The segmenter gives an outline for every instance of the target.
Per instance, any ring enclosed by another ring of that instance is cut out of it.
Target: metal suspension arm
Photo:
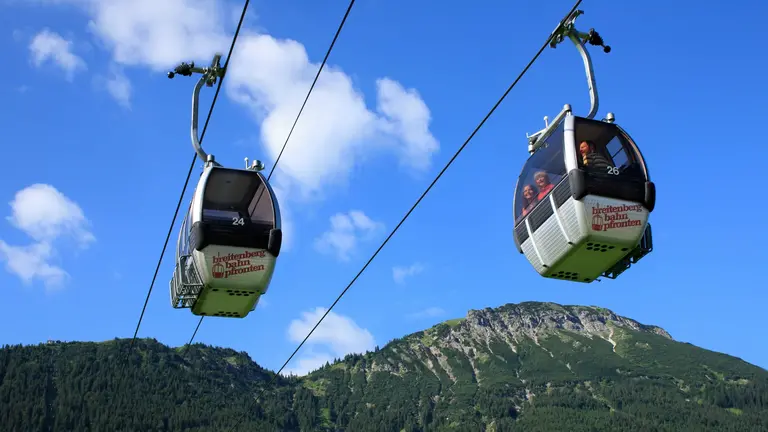
[[[590,100],[590,110],[586,117],[592,120],[597,113],[599,105],[599,100],[591,58],[589,53],[585,48],[578,35],[575,31],[571,30],[568,34],[569,39],[574,43],[582,58],[586,73],[589,90]]]
[[[576,10],[567,18],[562,26],[558,25],[554,32],[554,35],[550,43],[550,47],[554,48],[567,38],[572,41],[581,55],[586,73],[588,83],[591,105],[590,110],[586,118],[592,119],[597,113],[599,105],[599,100],[593,67],[590,55],[584,45],[587,43],[604,47],[603,51],[607,53],[611,51],[610,46],[604,45],[603,40],[599,34],[592,28],[586,33],[578,31],[574,26],[575,19],[584,12],[580,10]],[[545,128],[531,135],[527,135],[529,144],[528,149],[530,154],[535,153],[564,117],[571,112],[571,106],[567,103],[552,123],[547,123]]]
[[[202,76],[196,84],[193,91],[192,102],[191,132],[191,138],[193,147],[199,158],[204,162],[208,161],[208,156],[201,146],[198,133],[198,120],[199,94],[202,87],[206,80],[205,76]]]
[[[566,38],[570,39],[574,44],[582,57],[587,78],[591,103],[590,110],[586,118],[592,119],[597,113],[599,105],[599,100],[595,76],[590,54],[585,47],[585,43],[589,43],[592,45],[602,46],[605,53],[609,53],[611,50],[610,46],[604,45],[602,37],[593,28],[586,33],[578,31],[574,25],[576,18],[585,12],[577,10],[567,19],[565,25],[562,26],[550,44],[550,47],[554,48]]]
[[[210,88],[216,83],[218,79],[224,76],[225,71],[220,64],[221,54],[217,53],[214,57],[210,67],[205,68],[195,67],[194,62],[188,63],[183,62],[172,71],[168,72],[167,76],[171,79],[177,74],[185,76],[190,76],[194,73],[198,73],[202,75],[194,87],[192,99],[191,136],[192,144],[195,151],[203,162],[209,162],[209,155],[203,150],[198,135],[199,94],[203,84]],[[211,162],[215,163],[211,154]]]

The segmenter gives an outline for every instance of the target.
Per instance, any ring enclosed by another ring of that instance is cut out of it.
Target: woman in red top
[[[535,189],[532,185],[528,184],[524,186],[522,191],[523,195],[523,207],[521,217],[526,216],[535,206],[538,201],[536,194]]]
[[[541,200],[555,187],[551,183],[547,173],[543,171],[539,171],[534,174],[534,178],[535,182],[539,189],[539,192],[537,196],[537,200]]]

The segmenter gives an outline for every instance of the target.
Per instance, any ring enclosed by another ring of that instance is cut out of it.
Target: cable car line
[[[583,0],[577,0],[568,13],[551,33],[545,42],[516,78],[472,132],[430,184],[412,206],[346,287],[341,292],[302,341],[270,380],[262,389],[247,409],[230,430],[234,431],[252,408],[299,351],[326,317],[377,256],[408,218],[469,143],[484,125],[491,116],[539,57],[547,47],[560,29],[576,10]]]
[[[337,29],[335,34],[310,87],[286,139],[266,179],[270,180],[279,162],[297,124],[301,116],[309,98],[330,55],[341,32],[356,0],[351,0],[340,24]],[[201,316],[189,341],[182,352],[182,357],[186,351],[193,341],[205,316]],[[261,193],[257,199],[255,206],[257,206],[265,190],[263,188]]]
[[[312,92],[335,44],[355,2],[355,0],[351,0],[343,18],[338,28],[313,81],[294,122],[273,166],[266,180],[270,180],[291,136]]]
[[[134,344],[154,286],[169,240],[191,176],[197,157],[197,153],[195,153],[190,164],[186,177],[164,244],[144,303],[135,331],[128,349],[127,358],[130,354]],[[250,1],[251,0],[245,0],[243,7],[223,69],[226,71],[242,26]],[[222,75],[219,81],[199,139],[202,143],[210,120],[224,79],[224,75]],[[173,73],[169,73],[169,78],[173,78]]]

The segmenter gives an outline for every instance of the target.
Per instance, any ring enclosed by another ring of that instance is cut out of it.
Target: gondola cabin
[[[527,161],[517,181],[513,207],[515,220],[514,237],[518,249],[543,277],[590,283],[601,276],[615,278],[630,266],[652,250],[651,228],[648,219],[655,206],[655,188],[639,148],[627,133],[613,122],[613,116],[609,114],[608,119],[601,121],[574,116],[567,105],[562,114],[536,141],[536,148]]]
[[[255,309],[261,295],[265,294],[271,281],[282,241],[279,205],[272,188],[262,174],[256,170],[225,168],[208,161],[200,178],[187,214],[182,223],[178,242],[176,267],[170,284],[171,302],[175,308],[191,308],[193,315],[243,318]]]

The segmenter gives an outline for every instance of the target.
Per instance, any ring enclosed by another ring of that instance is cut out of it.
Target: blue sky
[[[611,111],[641,146],[659,193],[653,217],[655,251],[617,280],[584,285],[540,278],[513,245],[511,208],[514,182],[527,156],[525,134],[535,132],[567,102],[584,115],[589,103],[581,61],[572,45],[547,50],[342,301],[290,370],[300,371],[350,351],[366,349],[476,309],[533,300],[607,307],[622,315],[667,329],[675,339],[730,354],[768,368],[764,326],[766,294],[761,262],[766,258],[765,204],[747,191],[762,182],[766,147],[751,126],[765,119],[766,62],[758,32],[766,7],[755,1],[714,2],[704,7],[692,1],[601,4],[585,0],[580,28],[595,27],[614,50],[608,55],[592,50],[601,102],[599,116]],[[0,343],[35,343],[49,339],[97,341],[132,336],[192,154],[189,138],[190,94],[195,81],[182,77],[169,82],[164,72],[180,59],[208,62],[214,49],[226,53],[241,4],[198,0],[75,0],[5,1],[0,2],[2,56],[14,67],[5,68],[0,107],[6,162],[0,186],[0,252],[5,311],[0,317]],[[572,3],[564,0],[537,2],[424,3],[369,0],[356,3],[274,177],[289,231],[270,290],[256,311],[244,320],[206,318],[195,340],[246,351],[263,366],[278,369],[319,315],[316,309],[329,306],[532,56]],[[241,166],[245,156],[262,159],[271,167],[348,2],[253,1],[205,140],[205,148],[225,164]],[[168,294],[176,227],[138,335],[176,346],[187,342],[198,320],[188,310],[171,309]],[[214,90],[204,89],[200,106],[208,107]],[[736,202],[747,211],[731,213]]]

